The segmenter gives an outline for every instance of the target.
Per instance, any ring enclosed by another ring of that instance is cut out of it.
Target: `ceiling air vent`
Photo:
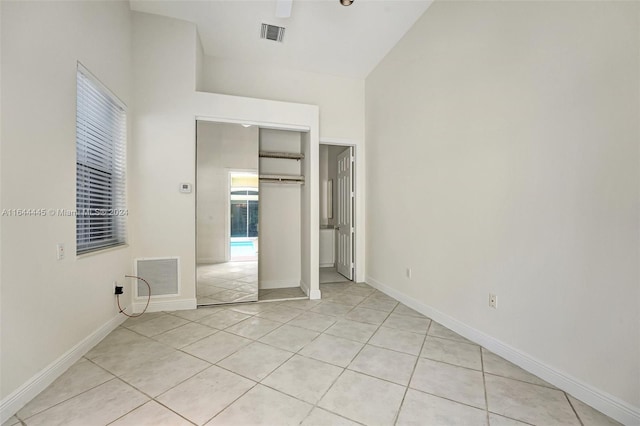
[[[280,42],[282,42],[285,30],[286,28],[273,25],[266,24],[262,23],[261,32],[261,38],[264,39]]]

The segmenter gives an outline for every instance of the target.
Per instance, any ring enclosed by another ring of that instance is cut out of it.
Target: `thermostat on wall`
[[[191,193],[192,191],[192,185],[189,183],[181,183],[180,185],[180,189],[179,189],[181,193]]]

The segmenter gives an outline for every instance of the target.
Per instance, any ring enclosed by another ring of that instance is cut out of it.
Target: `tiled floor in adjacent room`
[[[322,284],[323,301],[302,300],[204,308],[198,310],[148,314],[125,322],[6,424],[85,426],[114,425],[308,425],[515,425],[608,425],[617,423],[545,382],[364,284]]]
[[[344,282],[349,281],[345,277],[338,273],[335,267],[321,267],[319,270],[319,282],[322,284],[327,283],[331,283]]]

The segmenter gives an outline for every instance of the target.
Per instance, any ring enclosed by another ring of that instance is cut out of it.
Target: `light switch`
[[[57,249],[57,260],[61,260],[65,258],[65,248],[63,243],[58,243],[56,247]]]

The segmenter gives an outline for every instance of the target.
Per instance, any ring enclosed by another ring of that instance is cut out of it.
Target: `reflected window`
[[[253,188],[235,188],[231,191],[230,224],[230,234],[231,238],[243,238],[258,237],[258,216],[259,212],[258,199],[258,191]]]

